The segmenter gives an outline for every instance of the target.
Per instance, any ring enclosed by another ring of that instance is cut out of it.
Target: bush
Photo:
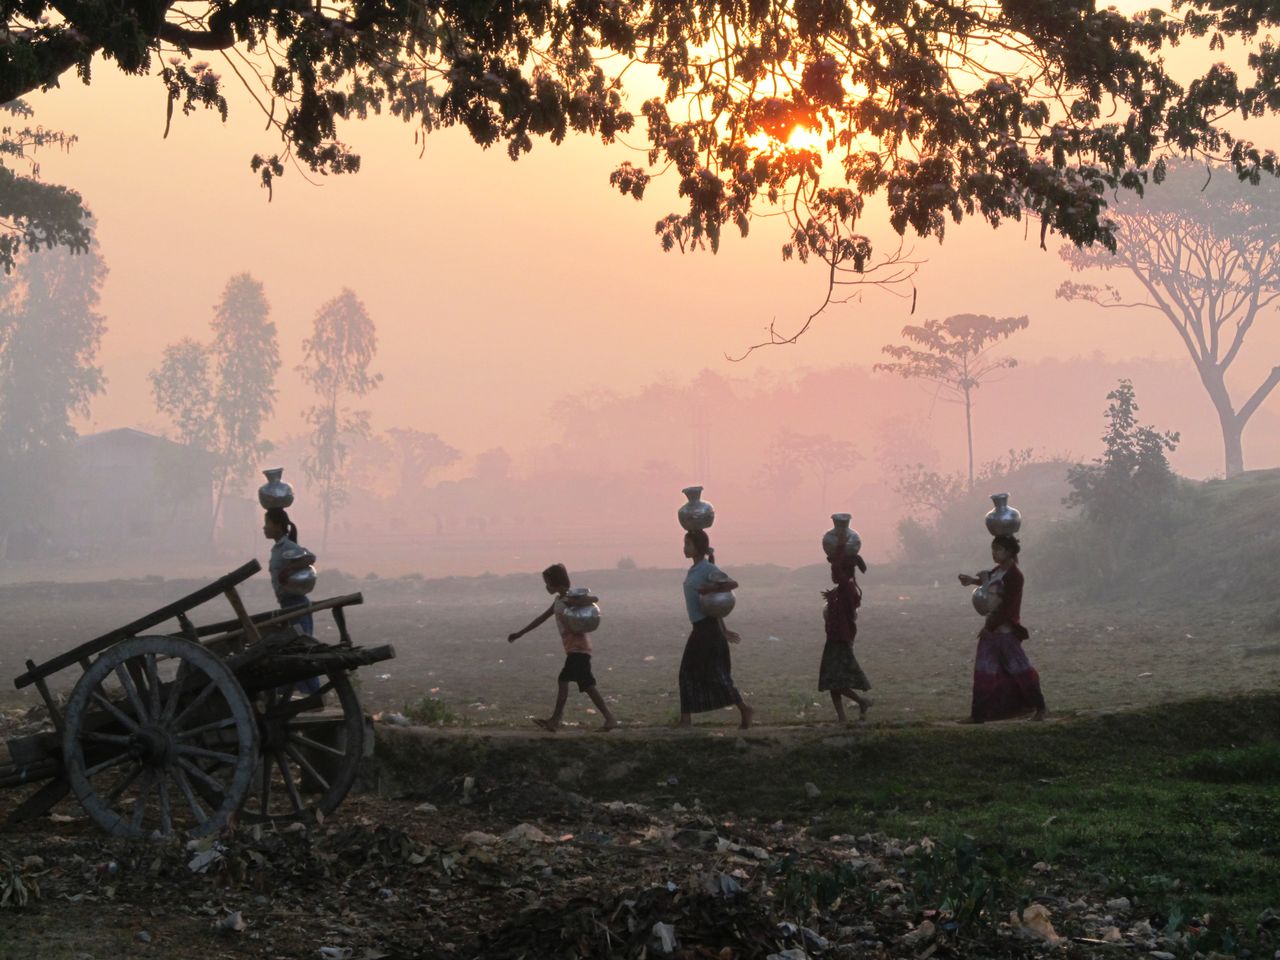
[[[935,557],[937,549],[936,535],[934,530],[912,517],[904,517],[898,523],[897,532],[904,559],[911,563],[923,562]]]
[[[414,702],[405,704],[402,711],[406,717],[416,724],[428,726],[441,726],[456,723],[459,719],[457,715],[452,712],[444,702],[438,699],[424,695]]]
[[[1170,546],[1174,534],[1194,513],[1185,486],[1171,469],[1166,455],[1178,447],[1178,433],[1163,433],[1138,421],[1136,395],[1131,381],[1123,380],[1108,395],[1103,456],[1088,464],[1075,464],[1066,475],[1071,490],[1063,503],[1079,510],[1079,518],[1059,530],[1048,560],[1061,576],[1078,577],[1085,586],[1103,596],[1127,589],[1140,572]]]
[[[638,567],[635,561],[631,556],[622,556],[617,562],[615,567],[619,570],[634,570]]]

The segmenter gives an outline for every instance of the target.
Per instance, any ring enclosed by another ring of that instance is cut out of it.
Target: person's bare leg
[[[549,732],[555,732],[560,725],[569,690],[569,685],[567,681],[559,681],[557,697],[553,714],[545,720],[534,720],[538,725]]]
[[[680,727],[691,727],[692,723],[692,714],[687,712],[681,712],[679,719],[673,726]]]
[[[585,691],[600,713],[604,721],[603,726],[599,728],[602,732],[612,730],[618,726],[617,722],[595,685]]]
[[[837,722],[842,724],[847,722],[847,718],[845,713],[841,691],[835,690],[831,690],[830,695],[837,717]]]
[[[739,696],[736,705],[740,711],[741,721],[739,727],[741,729],[749,729],[752,725],[755,710],[751,707]]]
[[[857,704],[859,709],[859,720],[865,720],[868,708],[872,705],[871,699],[852,690],[848,692],[848,697]]]

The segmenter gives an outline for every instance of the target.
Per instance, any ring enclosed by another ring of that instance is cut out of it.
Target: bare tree
[[[367,436],[370,430],[368,410],[352,410],[345,405],[346,399],[364,396],[376,388],[383,375],[370,372],[369,368],[377,349],[376,329],[363,304],[352,291],[344,288],[340,294],[323,305],[315,317],[312,336],[304,341],[304,362],[296,369],[316,394],[319,401],[308,410],[306,418],[312,429],[310,440],[311,451],[303,460],[303,473],[318,486],[323,514],[322,550],[326,547],[332,514],[346,499],[346,474],[349,438]]]
[[[1064,249],[1061,254],[1073,270],[1127,270],[1139,283],[1145,296],[1134,301],[1115,287],[1064,281],[1056,293],[1063,299],[1088,301],[1109,309],[1146,309],[1162,314],[1180,337],[1219,418],[1224,448],[1225,472],[1229,477],[1244,470],[1243,432],[1249,420],[1280,381],[1280,365],[1274,366],[1238,408],[1227,383],[1227,372],[1241,353],[1254,323],[1280,295],[1280,186],[1270,177],[1255,185],[1243,184],[1228,170],[1173,164],[1166,182],[1147,191],[1145,199],[1118,196],[1110,214],[1117,225],[1117,246],[1114,255],[1101,250]]]
[[[968,457],[968,485],[971,490],[974,483],[973,392],[998,371],[1016,366],[1015,358],[991,355],[992,348],[1029,324],[1027,316],[997,318],[986,315],[959,314],[942,321],[930,320],[921,325],[907,325],[901,333],[908,344],[886,345],[881,351],[894,358],[894,362],[877,363],[873,369],[935,383],[944,397],[962,402],[964,406]]]

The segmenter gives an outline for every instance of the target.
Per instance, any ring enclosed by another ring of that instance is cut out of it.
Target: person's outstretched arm
[[[551,607],[532,621],[525,627],[514,633],[509,634],[507,638],[509,642],[513,642],[528,633],[535,629],[549,619],[554,613],[555,609],[554,602]]]

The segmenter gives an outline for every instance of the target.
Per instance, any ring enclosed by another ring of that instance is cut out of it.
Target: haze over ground
[[[100,357],[109,383],[80,432],[130,425],[161,433],[168,427],[152,406],[147,379],[164,346],[183,336],[205,337],[212,308],[229,276],[246,269],[265,284],[284,359],[276,411],[265,435],[278,442],[305,429],[300,416],[310,399],[293,371],[316,308],[347,285],[362,298],[379,328],[382,387],[364,401],[376,429],[407,425],[439,434],[466,455],[445,477],[469,476],[477,453],[499,446],[511,453],[517,475],[560,455],[547,447],[566,433],[551,412],[562,399],[602,391],[632,395],[655,383],[691,384],[702,371],[751,382],[741,390],[763,393],[838,364],[872,365],[905,324],[962,312],[1029,315],[1032,325],[1006,348],[1023,366],[979,393],[978,460],[991,459],[1014,447],[1087,459],[1097,454],[1106,382],[1133,375],[1145,421],[1184,433],[1172,464],[1184,475],[1203,478],[1222,472],[1217,422],[1179,341],[1158,313],[1116,313],[1054,299],[1055,288],[1069,274],[1053,248],[1041,250],[1035,225],[1009,223],[997,231],[974,219],[949,228],[945,243],[909,242],[921,264],[916,303],[872,289],[861,302],[832,308],[797,345],[761,350],[739,365],[724,358],[759,339],[770,320],[789,330],[821,299],[823,267],[781,261],[782,222],[755,220],[749,241],[727,236],[718,254],[663,254],[652,232],[653,222],[673,208],[672,181],[657,181],[642,204],[620,196],[608,185],[608,171],[629,151],[572,138],[559,147],[538,141],[532,154],[513,164],[502,149],[482,151],[457,129],[431,134],[421,158],[410,126],[379,117],[348,128],[364,159],[360,173],[311,185],[291,167],[268,202],[247,166],[250,155],[278,148],[252,101],[240,93],[225,126],[210,112],[176,118],[165,140],[163,88],[104,66],[90,88],[68,76],[62,88],[30,99],[40,123],[74,132],[80,140],[68,153],[41,153],[42,177],[79,189],[98,220],[97,236],[109,269],[101,307],[109,322]],[[796,404],[790,420],[799,432],[845,436],[859,444],[863,473],[887,470],[885,434],[912,433],[897,454],[960,470],[963,439],[957,408],[930,402],[928,387],[899,384],[881,375],[842,395],[837,376],[818,399]],[[1280,326],[1273,313],[1257,326],[1231,375],[1240,395],[1253,388],[1280,355]],[[1280,400],[1271,397],[1245,431],[1246,467],[1280,466]],[[1105,378],[1045,376],[1037,364],[1079,358],[1105,362]],[[702,480],[692,441],[674,426],[669,459],[688,482]],[[882,251],[898,242],[875,205],[867,229]],[[598,440],[602,461],[629,447],[626,431]],[[1002,406],[1017,419],[1017,429],[1000,429],[992,421]],[[1268,121],[1249,126],[1262,143],[1277,125]],[[561,489],[546,495],[571,504],[574,495]]]

